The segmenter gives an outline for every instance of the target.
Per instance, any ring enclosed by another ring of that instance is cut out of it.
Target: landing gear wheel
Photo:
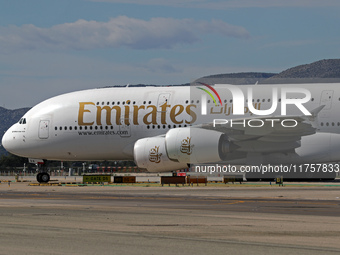
[[[48,173],[44,172],[42,173],[38,173],[37,176],[37,181],[40,183],[46,183],[50,181],[50,175]]]
[[[36,177],[36,179],[40,184],[42,182],[41,177],[42,173],[38,173]]]
[[[45,173],[41,173],[41,181],[42,183],[46,183],[50,181],[50,175],[48,173],[44,172]]]

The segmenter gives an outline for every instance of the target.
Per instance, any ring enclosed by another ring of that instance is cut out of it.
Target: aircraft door
[[[169,107],[163,105],[169,105],[171,93],[161,93],[160,95],[159,93],[157,104],[157,113],[158,111],[157,117],[157,121],[158,125],[162,124],[164,125],[167,121],[169,111]]]
[[[40,139],[48,139],[49,137],[49,127],[50,121],[48,120],[40,120],[39,127],[38,135]]]
[[[334,91],[332,90],[326,90],[322,91],[320,102],[320,105],[325,105],[325,106],[321,112],[320,112],[319,116],[325,118],[330,116],[330,111],[332,104],[332,100]]]
[[[169,93],[161,93],[160,95],[159,93],[157,105],[157,110],[161,112],[162,110],[161,106],[168,102],[169,102],[171,94]],[[166,109],[167,112],[168,107],[164,108]]]
[[[320,105],[324,105],[326,106],[322,109],[326,110],[331,108],[333,93],[335,92],[331,90],[324,90],[323,92],[322,90]]]

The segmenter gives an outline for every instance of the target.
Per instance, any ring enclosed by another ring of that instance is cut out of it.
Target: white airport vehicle
[[[2,144],[10,153],[33,159],[72,161],[107,160],[134,160],[138,167],[153,172],[172,171],[185,168],[190,164],[225,163],[239,165],[322,163],[340,161],[340,84],[294,84],[237,86],[224,84],[210,85],[199,83],[192,86],[154,87],[120,87],[93,89],[70,93],[51,98],[37,105],[30,110],[6,132],[2,139]],[[37,175],[38,182],[49,182],[49,173],[44,172]]]

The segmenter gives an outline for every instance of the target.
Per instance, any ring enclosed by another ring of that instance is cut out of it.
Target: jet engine
[[[165,144],[165,137],[160,136],[158,137],[153,137],[141,139],[136,142],[134,146],[134,158],[135,162],[139,168],[145,169],[150,172],[160,172],[177,170],[186,168],[189,166],[185,163],[179,163],[178,161],[174,161],[170,160],[167,154]]]
[[[146,169],[150,172],[154,172],[169,171],[187,168],[188,164],[209,163],[222,161],[226,159],[226,156],[229,151],[229,144],[228,137],[223,133],[211,130],[196,128],[177,128],[168,131],[165,136],[151,137],[138,140],[135,144],[134,149],[134,158],[138,167]]]

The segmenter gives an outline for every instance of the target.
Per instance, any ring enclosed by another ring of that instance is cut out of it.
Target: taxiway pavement
[[[71,187],[63,186],[30,186],[26,183],[1,183],[0,188],[0,254],[176,254],[335,254],[340,254],[340,185],[293,185],[282,187],[265,185],[243,186],[222,185],[215,187],[206,186],[194,187],[146,187],[128,185]]]

